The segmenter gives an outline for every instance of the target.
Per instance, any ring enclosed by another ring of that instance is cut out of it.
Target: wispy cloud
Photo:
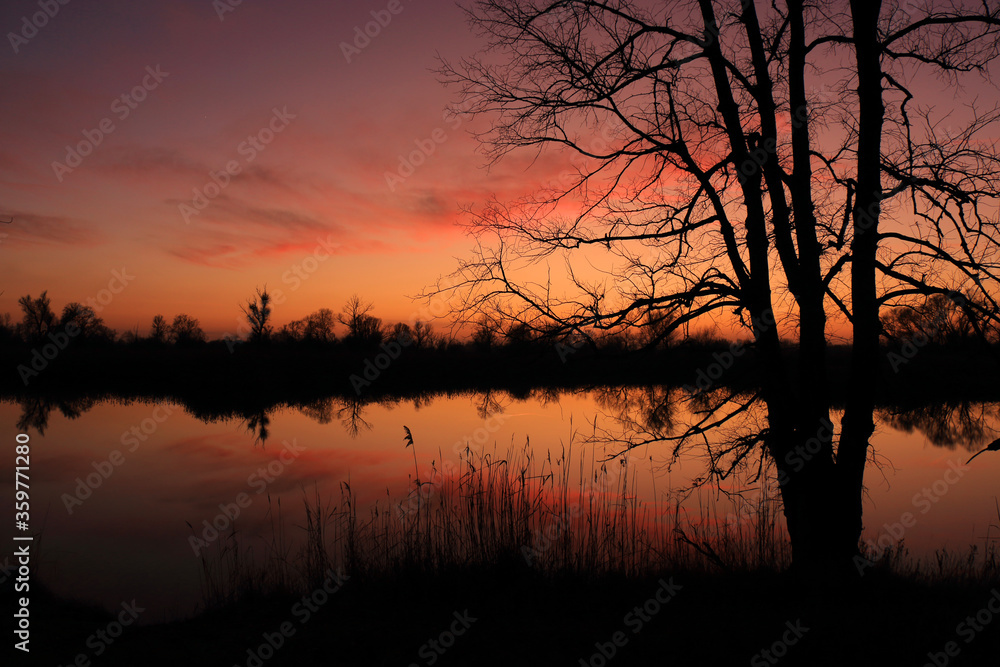
[[[29,244],[50,245],[56,244],[91,247],[102,244],[108,237],[92,223],[82,219],[66,216],[37,214],[25,211],[4,211],[5,215],[14,216],[14,223],[3,226],[10,236],[10,241],[18,241]]]

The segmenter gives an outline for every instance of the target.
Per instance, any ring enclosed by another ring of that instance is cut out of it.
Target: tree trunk
[[[856,520],[837,527],[846,533],[844,538],[859,542],[863,524],[861,518],[863,479],[868,454],[869,440],[874,430],[873,417],[878,376],[879,309],[876,288],[876,254],[878,246],[878,226],[882,196],[881,179],[881,142],[884,118],[881,54],[878,31],[881,0],[851,0],[858,78],[859,122],[857,195],[854,203],[851,281],[853,316],[852,356],[847,400],[837,461],[840,493],[831,500],[849,510]]]

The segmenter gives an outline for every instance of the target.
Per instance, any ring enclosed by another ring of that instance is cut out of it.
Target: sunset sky
[[[237,307],[259,284],[284,291],[286,299],[274,312],[279,325],[325,306],[337,309],[355,291],[376,305],[375,314],[389,320],[408,319],[417,307],[408,298],[451,269],[473,242],[456,225],[460,206],[526,188],[525,163],[512,160],[487,172],[465,119],[445,116],[446,105],[457,97],[436,80],[436,56],[461,57],[478,49],[460,9],[448,0],[401,1],[392,15],[386,1],[273,3],[247,0],[221,15],[211,0],[67,3],[35,33],[23,19],[40,11],[37,1],[15,0],[0,9],[5,44],[0,49],[0,215],[15,217],[15,224],[0,226],[0,261],[3,265],[0,310],[18,317],[17,297],[47,290],[57,310],[70,301],[94,298],[123,266],[134,279],[100,314],[113,328],[146,330],[153,315],[186,312],[198,318],[211,337],[235,330],[240,313]],[[410,176],[389,186],[386,177],[420,141],[434,141],[434,153]],[[239,173],[199,212],[186,218],[183,209],[229,164]],[[389,20],[360,52],[345,52],[374,13]],[[98,144],[77,164],[66,148],[83,142]],[[321,241],[327,261],[310,260]],[[249,142],[273,122],[274,135]]]
[[[279,297],[273,316],[277,327],[325,306],[338,310],[352,293],[374,302],[376,315],[388,321],[412,320],[423,304],[410,299],[456,268],[456,257],[467,257],[474,242],[459,225],[463,206],[482,205],[492,196],[507,202],[550,182],[569,166],[556,155],[512,154],[490,169],[470,132],[485,121],[452,115],[446,108],[459,100],[459,91],[445,88],[434,71],[440,57],[454,61],[484,48],[452,0],[385,0],[339,3],[304,0],[281,4],[252,0],[108,1],[99,3],[14,0],[0,8],[4,42],[0,55],[0,217],[14,216],[14,225],[0,225],[0,312],[19,318],[18,297],[47,290],[57,311],[70,301],[92,302],[123,268],[129,284],[98,312],[112,328],[146,332],[153,315],[187,313],[199,319],[210,338],[236,332],[243,320],[238,305],[264,284]],[[975,82],[963,92],[969,101],[996,100],[995,87]],[[908,83],[923,94],[941,85],[916,73]],[[833,319],[831,335],[850,335],[844,322]],[[422,162],[410,171],[400,163],[412,155]],[[812,88],[812,96],[829,102],[829,90]],[[778,299],[774,306],[781,313],[791,305]]]

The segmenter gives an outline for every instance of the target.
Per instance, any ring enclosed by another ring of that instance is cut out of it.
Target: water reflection
[[[54,409],[58,409],[67,419],[75,419],[94,407],[96,400],[89,398],[65,399],[56,399],[52,400],[38,397],[31,397],[19,400],[22,412],[17,424],[18,431],[26,432],[33,430],[42,436],[48,426],[50,414]]]
[[[239,528],[245,536],[268,535],[270,500],[288,514],[289,526],[304,525],[300,516],[291,514],[316,487],[326,501],[340,498],[340,484],[348,482],[362,514],[376,502],[419,506],[441,501],[440,490],[414,499],[414,479],[438,480],[450,470],[461,470],[470,453],[504,466],[521,460],[507,455],[509,446],[542,464],[538,480],[553,474],[550,463],[566,456],[570,493],[579,493],[577,474],[598,493],[631,498],[698,519],[700,502],[714,503],[722,491],[744,492],[761,456],[744,459],[751,474],[703,489],[689,504],[679,506],[679,490],[697,485],[736,442],[759,429],[758,415],[752,409],[721,438],[719,432],[678,445],[676,439],[703,421],[706,411],[725,399],[752,406],[751,397],[720,393],[694,398],[682,391],[663,387],[632,387],[573,392],[539,389],[524,399],[502,391],[367,401],[332,396],[275,406],[250,405],[238,412],[198,403],[169,411],[169,420],[156,417],[154,400],[34,399],[0,403],[0,422],[32,434],[33,496],[41,507],[53,507],[44,530],[49,559],[41,575],[58,593],[113,604],[138,590],[182,611],[198,598],[199,564],[189,545],[190,528],[211,519],[243,492],[256,500],[240,514]],[[868,536],[877,540],[881,527],[914,510],[911,500],[923,487],[931,488],[953,461],[965,462],[952,451],[988,437],[1000,416],[995,405],[959,404],[903,411],[885,409],[874,445],[892,464],[884,484],[873,474],[865,511]],[[907,546],[924,555],[946,547],[960,552],[982,536],[997,514],[993,499],[1000,456],[984,455],[906,537]],[[125,459],[97,484],[83,505],[66,506],[65,499],[109,460],[116,449]],[[268,472],[287,441],[305,449],[278,473]],[[670,443],[622,453],[623,432],[635,442],[647,436]],[[118,444],[139,425],[137,448]],[[404,448],[403,425],[411,428],[417,447]],[[0,463],[5,479],[13,479],[10,460]],[[266,473],[274,478],[260,494],[258,481]],[[607,436],[607,448],[593,441],[596,436]],[[725,508],[716,516],[723,521],[732,510]],[[923,435],[936,446],[925,448]]]
[[[747,445],[747,423],[727,434],[719,430],[720,424],[703,422],[697,417],[716,413],[722,401],[742,407],[743,418],[756,422],[752,408],[757,402],[756,396],[742,396],[726,392],[702,392],[692,396],[677,388],[661,386],[638,387],[597,387],[590,392],[599,410],[591,424],[593,431],[588,441],[619,445],[616,455],[642,445],[675,443],[674,460],[685,451],[681,443],[712,428],[715,443],[729,443],[708,456],[719,460],[738,445]],[[934,446],[949,450],[977,451],[1000,435],[1000,430],[990,425],[1000,423],[1000,404],[963,401],[903,408],[880,408],[876,413],[879,422],[909,434],[920,433]],[[383,398],[372,401],[355,398],[326,397],[282,406],[255,406],[240,410],[227,410],[219,406],[182,404],[189,413],[206,423],[237,418],[256,444],[265,444],[269,438],[272,418],[277,411],[289,406],[319,424],[326,425],[337,419],[350,438],[357,438],[372,430],[375,425],[364,416],[372,406],[393,407],[401,403],[401,398]],[[70,420],[76,419],[106,399],[88,397],[54,398],[33,396],[17,399],[22,413],[16,424],[18,431],[45,434],[52,412],[57,411]],[[504,391],[468,392],[477,416],[484,419],[504,411],[505,405],[515,400],[531,399],[543,406],[557,404],[567,395],[579,393],[552,388],[533,390],[526,397],[515,397]],[[407,399],[416,410],[429,406],[438,396],[427,394]],[[148,399],[121,399],[124,406]],[[703,447],[707,442],[702,438],[697,444]],[[690,418],[683,421],[681,413]]]
[[[266,441],[269,435],[268,427],[271,420],[267,411],[261,410],[243,418],[242,423],[243,429],[254,437],[254,443],[263,445]]]
[[[970,451],[978,450],[986,443],[996,438],[999,432],[989,424],[996,424],[1000,415],[1000,405],[968,402],[951,404],[928,405],[904,410],[881,410],[877,413],[880,420],[899,430],[909,433],[919,431],[935,446],[953,450],[960,447]]]

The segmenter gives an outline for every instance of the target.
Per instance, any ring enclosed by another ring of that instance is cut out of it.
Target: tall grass
[[[331,570],[341,569],[355,579],[446,574],[469,568],[529,569],[543,575],[600,576],[610,574],[634,576],[664,572],[777,572],[791,564],[791,552],[778,497],[766,487],[755,493],[713,494],[705,489],[696,496],[697,508],[689,513],[677,498],[667,493],[642,501],[638,478],[648,473],[655,489],[654,469],[642,470],[615,460],[600,462],[593,451],[575,454],[572,441],[557,454],[540,455],[528,445],[478,451],[468,448],[460,454],[458,466],[430,462],[423,480],[417,464],[407,493],[362,506],[349,481],[341,482],[339,498],[304,495],[299,538],[290,541],[280,500],[267,511],[270,536],[253,541],[234,528],[201,557],[205,604],[219,606],[265,595],[306,591],[319,585]],[[876,570],[928,581],[996,581],[1000,573],[997,535],[1000,531],[1000,503],[997,524],[985,537],[983,550],[973,546],[967,554],[938,553],[932,559],[914,560],[902,542],[879,553],[866,553]]]
[[[276,512],[268,500],[269,537],[254,540],[234,527],[202,555],[202,574],[205,603],[214,607],[270,593],[283,593],[317,586],[331,569],[341,568],[353,578],[379,578],[403,573],[432,575],[479,567],[530,569],[544,575],[569,574],[583,576],[618,574],[629,576],[673,570],[728,571],[778,570],[790,564],[790,551],[774,499],[763,493],[755,502],[734,506],[710,498],[701,504],[697,516],[690,516],[677,500],[665,494],[650,501],[640,499],[639,476],[654,473],[616,460],[598,461],[594,451],[582,450],[575,456],[572,442],[557,453],[540,455],[527,444],[479,451],[468,448],[459,455],[459,465],[440,465],[441,455],[426,468],[426,478],[420,479],[417,465],[407,493],[394,498],[387,490],[385,498],[362,508],[349,481],[341,483],[339,498],[325,498],[317,491],[303,498],[303,522],[296,548],[292,548],[279,499]]]
[[[934,584],[958,584],[980,586],[995,585],[1000,579],[1000,500],[995,499],[997,523],[989,525],[983,538],[983,545],[974,544],[964,553],[952,552],[942,549],[935,550],[932,555],[921,558],[913,558],[903,539],[879,552],[862,544],[862,555],[872,563],[872,570],[884,572],[920,582]]]

